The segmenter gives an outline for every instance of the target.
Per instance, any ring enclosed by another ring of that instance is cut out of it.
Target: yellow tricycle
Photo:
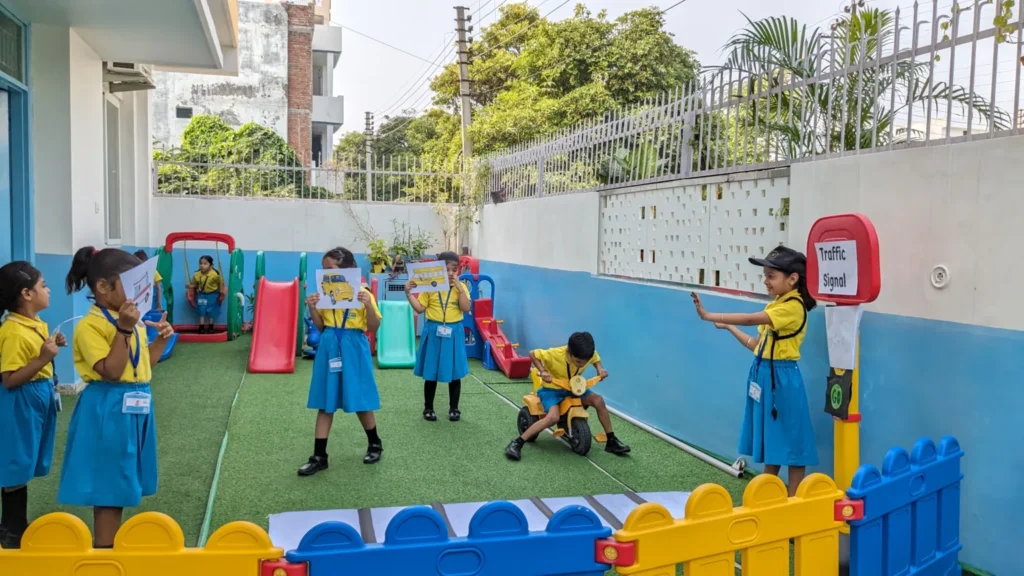
[[[551,384],[572,394],[559,403],[560,417],[554,434],[555,438],[564,438],[574,453],[585,456],[589,452],[593,439],[603,443],[607,440],[603,433],[592,436],[588,420],[589,415],[581,400],[587,390],[601,381],[600,376],[588,379],[578,374],[569,380],[553,379]],[[518,413],[517,425],[520,436],[531,426],[546,415],[542,402],[536,392],[541,386],[540,378],[535,369],[531,374],[534,384],[534,392],[523,397],[524,405]],[[528,441],[536,441],[536,436]]]

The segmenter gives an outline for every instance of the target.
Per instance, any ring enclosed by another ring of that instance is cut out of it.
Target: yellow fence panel
[[[796,576],[838,576],[839,529],[845,524],[834,519],[834,503],[846,496],[827,475],[811,474],[799,486],[795,497],[789,498],[786,486],[777,476],[762,474],[749,483],[744,493],[742,506],[734,508],[730,494],[720,485],[706,484],[698,487],[688,499],[684,519],[674,519],[662,505],[651,503],[641,504],[627,518],[622,529],[615,534],[617,542],[635,542],[636,560],[632,566],[616,568],[623,575],[674,576],[676,564],[683,564],[686,576],[734,576],[735,551],[741,551],[743,576],[789,576],[789,539],[794,539],[794,567]]]
[[[35,521],[24,534],[21,550],[0,550],[0,575],[9,576],[172,576],[209,574],[219,576],[254,576],[260,574],[261,561],[282,558],[283,550],[273,546],[266,532],[254,524],[246,522],[235,522],[225,525],[212,534],[204,548],[185,548],[183,534],[179,525],[167,515],[155,512],[146,512],[130,518],[117,533],[113,549],[92,549],[92,537],[86,524],[80,518],[64,513],[51,513]]]

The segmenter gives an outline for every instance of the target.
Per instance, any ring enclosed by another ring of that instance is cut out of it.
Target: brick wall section
[[[287,47],[288,67],[288,85],[287,89],[288,111],[288,142],[301,158],[304,164],[308,165],[311,157],[312,137],[312,39],[314,27],[314,7],[310,5],[289,4],[285,4],[288,18],[288,43]]]

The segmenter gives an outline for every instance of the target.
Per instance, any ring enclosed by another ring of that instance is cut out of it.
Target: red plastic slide
[[[290,282],[270,282],[264,277],[260,279],[253,325],[253,337],[248,367],[250,373],[294,373],[296,352],[295,346],[298,315],[299,283],[298,278]]]
[[[515,379],[526,378],[529,374],[532,362],[528,356],[519,356],[514,349],[519,346],[509,341],[499,326],[503,321],[493,318],[493,298],[481,298],[474,301],[474,315],[478,331],[490,345],[492,356],[500,369],[508,378]]]

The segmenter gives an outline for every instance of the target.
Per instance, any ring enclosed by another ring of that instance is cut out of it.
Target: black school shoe
[[[0,547],[7,550],[20,549],[22,535],[10,532],[4,527],[0,526]]]
[[[627,454],[632,450],[629,446],[619,440],[612,434],[608,434],[605,449],[605,451],[616,455],[623,455]]]
[[[431,409],[424,409],[423,414],[423,418],[428,421],[432,422],[437,420],[436,413]]]
[[[461,418],[461,411],[458,409],[450,409],[449,414],[449,420],[453,422],[458,422]]]
[[[378,442],[374,443],[370,443],[363,461],[364,464],[373,464],[379,461],[382,455],[382,443]]]
[[[515,461],[519,461],[521,458],[521,450],[523,446],[523,442],[519,436],[511,441],[505,449],[505,453],[508,459]]]
[[[301,466],[298,470],[298,476],[311,476],[322,470],[326,470],[328,467],[328,458],[314,455],[309,458],[307,463]]]

